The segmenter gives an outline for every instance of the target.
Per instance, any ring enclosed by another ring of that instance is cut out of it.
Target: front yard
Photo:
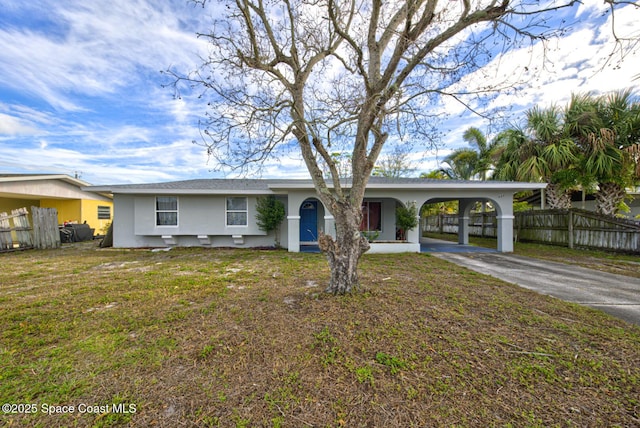
[[[322,255],[270,251],[177,249],[166,251],[97,249],[93,244],[77,244],[50,251],[29,251],[0,255],[0,321],[3,327],[0,342],[0,399],[4,404],[0,422],[9,426],[235,426],[314,427],[403,426],[638,426],[640,420],[640,329],[594,310],[560,302],[423,254],[365,255],[361,265],[362,291],[351,296],[335,297],[322,293],[329,271]]]

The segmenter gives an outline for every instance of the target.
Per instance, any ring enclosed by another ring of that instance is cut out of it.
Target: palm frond
[[[480,129],[474,127],[470,127],[464,132],[463,137],[464,141],[468,143],[472,147],[476,146],[480,152],[484,151],[487,147],[487,140],[485,136]]]
[[[576,147],[574,143],[571,139],[562,139],[556,143],[547,145],[543,150],[541,154],[548,164],[551,169],[556,170],[568,168],[572,166],[578,159],[576,153]]]

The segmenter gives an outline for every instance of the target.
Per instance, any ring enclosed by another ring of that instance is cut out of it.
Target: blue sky
[[[188,94],[178,101],[170,89],[161,86],[169,81],[159,72],[168,68],[186,72],[199,66],[199,56],[206,53],[207,45],[194,34],[206,29],[211,16],[185,0],[112,0],[108,1],[46,0],[35,2],[0,0],[0,162],[0,173],[36,173],[79,174],[80,178],[94,184],[140,183],[199,178],[223,177],[208,160],[203,148],[192,143],[199,135],[197,124],[205,112],[203,102]],[[633,80],[640,72],[640,53],[637,46],[620,63],[617,55],[606,61],[612,50],[610,17],[603,14],[603,1],[587,0],[588,5],[575,6],[568,18],[574,25],[571,32],[562,39],[549,41],[544,60],[541,46],[523,48],[493,62],[481,72],[468,76],[462,83],[470,85],[520,73],[525,68],[538,70],[517,93],[503,94],[491,101],[494,107],[510,107],[514,115],[536,104],[566,103],[572,92],[585,91],[605,92],[631,87],[638,91],[640,80]],[[488,132],[487,121],[464,110],[459,104],[448,102],[444,105],[450,116],[438,126],[444,137],[439,151],[417,151],[410,156],[417,172],[433,170],[449,151],[463,145],[460,134],[471,125]],[[304,178],[308,175],[299,156],[292,154],[275,160],[264,168],[263,178]],[[629,6],[616,15],[616,32],[620,35],[639,34],[640,10]]]

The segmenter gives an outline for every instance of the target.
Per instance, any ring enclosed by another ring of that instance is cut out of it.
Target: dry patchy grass
[[[329,268],[321,255],[269,251],[176,249],[165,253],[142,250],[100,250],[84,244],[53,251],[33,251],[0,255],[0,318],[3,328],[0,340],[0,402],[35,405],[36,414],[0,413],[0,421],[8,426],[209,426],[338,427],[383,426],[637,426],[640,422],[640,329],[597,311],[557,301],[425,255],[365,255],[361,264],[362,290],[350,296],[335,297],[322,292]],[[76,405],[73,413],[46,415],[47,405]],[[97,406],[89,413],[79,404]]]

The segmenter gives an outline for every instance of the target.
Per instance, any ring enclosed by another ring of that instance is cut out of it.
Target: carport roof
[[[314,183],[309,179],[194,179],[190,180],[155,183],[131,184],[88,186],[82,189],[97,192],[109,192],[115,194],[225,194],[231,193],[244,194],[261,194],[284,193],[288,190],[303,189],[314,189]],[[493,181],[440,180],[435,179],[370,177],[367,189],[453,189],[495,190],[502,189],[514,192],[525,190],[541,189],[546,187],[546,183],[536,183]],[[343,183],[344,187],[349,187],[350,179],[344,179]],[[334,186],[328,181],[329,188]]]

